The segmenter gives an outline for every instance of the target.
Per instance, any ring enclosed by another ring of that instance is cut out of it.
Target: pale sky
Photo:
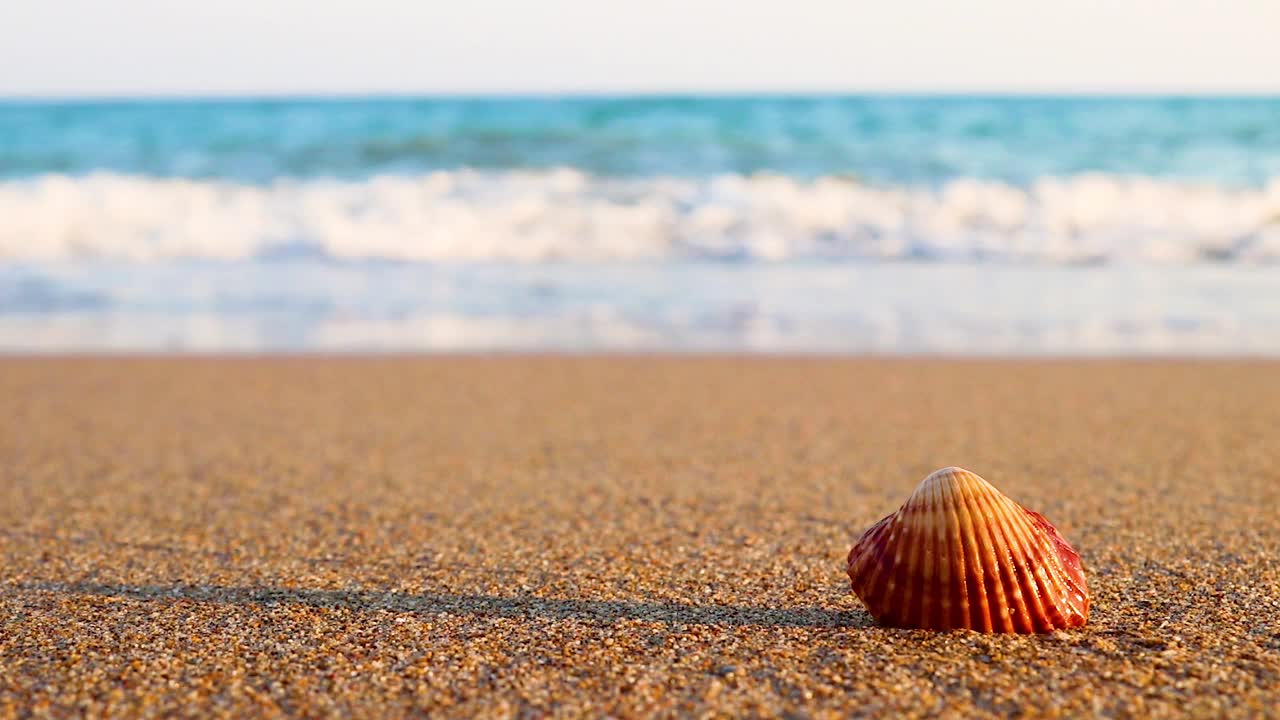
[[[3,0],[0,4],[0,96],[63,95],[654,92],[745,91],[1280,92],[1280,0],[594,0],[81,0]]]

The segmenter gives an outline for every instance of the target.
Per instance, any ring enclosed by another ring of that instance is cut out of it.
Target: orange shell
[[[954,466],[931,473],[898,511],[868,529],[848,555],[848,571],[854,591],[879,623],[890,626],[939,630],[970,629],[985,632],[1024,633],[1045,632],[1082,626],[1087,621],[1089,602],[1087,586],[1079,555],[1044,517],[1015,503],[978,475]]]

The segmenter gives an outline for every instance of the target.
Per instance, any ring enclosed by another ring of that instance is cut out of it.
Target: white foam
[[[939,189],[870,186],[831,176],[809,181],[774,175],[630,179],[600,178],[563,168],[555,171],[488,173],[464,170],[410,177],[382,176],[363,181],[281,180],[267,186],[99,174],[84,177],[50,176],[0,183],[0,259],[157,261],[174,258],[245,259],[303,246],[337,259],[384,259],[404,261],[617,261],[709,257],[772,261],[812,258],[934,259],[1058,263],[1109,261],[1152,263],[1215,261],[1255,263],[1280,261],[1280,177],[1257,189],[1234,189],[1145,178],[1097,175],[1042,179],[1027,189],[979,180],[956,180]]]

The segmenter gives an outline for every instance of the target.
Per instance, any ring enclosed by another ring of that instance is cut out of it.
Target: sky
[[[202,0],[5,0],[0,3],[0,96],[120,96],[260,94],[786,92],[1079,92],[1280,93],[1280,0],[633,0]]]

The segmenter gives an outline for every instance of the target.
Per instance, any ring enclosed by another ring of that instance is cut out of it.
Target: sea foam
[[[335,259],[441,262],[593,262],[707,259],[759,261],[874,259],[1062,264],[1120,262],[1145,264],[1213,262],[1266,263],[1280,261],[1280,177],[1262,187],[1235,189],[1152,178],[1096,174],[1044,178],[1024,187],[974,179],[956,179],[938,187],[869,185],[836,175],[805,179],[770,174],[681,177],[611,178],[564,169],[533,172],[440,171],[416,176],[385,175],[359,181],[281,179],[265,185],[105,174],[78,176],[50,175],[0,182],[0,260],[71,261],[88,259],[139,262],[186,258],[240,260],[302,253]]]

